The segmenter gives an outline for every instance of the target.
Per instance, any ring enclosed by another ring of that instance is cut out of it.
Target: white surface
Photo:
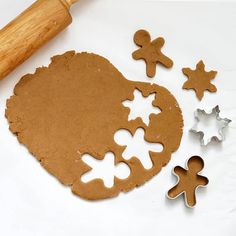
[[[235,101],[236,87],[236,3],[159,3],[153,0],[118,0],[82,0],[71,10],[75,21],[65,32],[44,47],[0,84],[0,235],[9,236],[15,235],[22,236],[81,235],[85,236],[148,235],[173,235],[178,236],[193,235],[235,236],[236,228],[236,105]],[[148,29],[153,37],[162,36],[167,40],[163,51],[175,61],[174,69],[168,70],[158,67],[157,76],[153,81],[165,86],[175,95],[183,111],[185,124],[184,134],[180,148],[173,156],[171,162],[156,176],[145,185],[127,194],[121,194],[118,198],[97,202],[87,202],[73,195],[68,188],[61,185],[53,176],[49,175],[8,130],[8,125],[4,115],[6,99],[11,95],[15,84],[24,74],[34,71],[36,67],[48,64],[51,56],[62,53],[71,49],[94,52],[107,57],[128,79],[146,82],[144,62],[132,60],[131,54],[136,48],[132,40],[133,33],[140,28]],[[198,204],[194,210],[185,208],[182,199],[171,201],[165,198],[166,191],[174,184],[176,179],[171,174],[172,168],[176,165],[184,165],[185,160],[192,155],[201,155],[205,161],[205,167],[203,174],[209,177],[210,182],[208,187],[198,192]],[[193,123],[193,112],[197,107],[210,109],[217,104],[221,105],[221,116],[230,118],[234,121],[228,130],[226,140],[222,145],[211,145],[206,148],[200,147],[198,140],[187,132]],[[199,103],[193,91],[183,91],[181,87],[186,78],[182,73],[181,68],[186,66],[193,67],[200,59],[204,60],[208,69],[215,69],[219,71],[218,75],[214,82],[218,89],[216,94],[205,94],[203,101]],[[30,4],[34,0],[0,0],[0,27],[2,27]]]

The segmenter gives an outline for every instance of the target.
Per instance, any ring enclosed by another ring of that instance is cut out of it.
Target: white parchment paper
[[[74,22],[69,28],[40,50],[29,60],[19,67],[4,80],[0,82],[0,235],[9,236],[47,236],[51,235],[88,236],[149,235],[182,236],[193,235],[236,236],[236,95],[236,4],[221,2],[200,2],[196,3],[184,2],[160,2],[152,0],[81,0],[72,10]],[[169,89],[176,97],[183,111],[185,127],[184,134],[180,148],[173,156],[169,164],[156,176],[143,186],[127,194],[121,194],[118,198],[96,202],[87,202],[73,195],[68,188],[61,185],[53,176],[49,175],[8,130],[8,125],[4,115],[6,99],[11,96],[14,86],[24,74],[34,72],[35,68],[48,65],[51,56],[73,49],[77,51],[85,51],[97,53],[109,59],[124,75],[129,80],[157,83]],[[181,198],[174,201],[167,200],[165,195],[169,188],[174,185],[176,179],[171,173],[172,168],[177,165],[184,165],[186,160],[193,155],[201,155],[205,161],[205,168],[203,172],[210,180],[208,187],[199,191],[197,197],[198,202],[195,209],[187,209]],[[161,36],[167,39],[163,51],[174,60],[175,64],[171,71],[158,66],[156,79],[150,80],[145,75],[145,66],[143,62],[131,60],[131,54],[137,47],[133,44],[133,33],[140,28],[146,29],[155,37]],[[233,120],[226,134],[226,141],[220,145],[212,144],[206,148],[200,147],[198,139],[188,132],[194,123],[193,113],[196,108],[203,108],[209,110],[217,104],[221,105],[221,117],[227,117]],[[200,59],[204,60],[207,69],[217,70],[218,74],[214,82],[219,91],[215,94],[206,93],[202,102],[198,101],[193,91],[185,91],[180,88],[186,79],[180,70],[184,67],[193,67]],[[33,2],[33,0],[0,0],[0,27],[2,27]]]

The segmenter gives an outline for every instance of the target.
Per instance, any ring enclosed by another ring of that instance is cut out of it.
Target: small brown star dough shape
[[[205,70],[205,66],[202,60],[196,65],[196,69],[194,70],[189,69],[191,68],[183,68],[182,70],[184,74],[188,77],[188,79],[184,84],[182,88],[185,89],[192,89],[195,91],[198,98],[200,100],[202,99],[204,95],[204,91],[207,90],[210,92],[216,92],[217,90],[216,86],[212,84],[211,83],[210,81],[214,79],[217,73],[217,71],[212,71],[206,72]]]
[[[177,165],[174,169],[174,174],[178,177],[178,181],[176,185],[171,189],[168,192],[168,196],[170,199],[174,199],[184,193],[185,201],[187,206],[190,207],[194,207],[196,204],[196,189],[201,186],[206,186],[209,182],[207,178],[198,174],[203,168],[204,166],[204,162],[202,158],[198,156],[193,156],[188,160],[187,165],[187,169],[185,169]]]
[[[132,55],[135,60],[138,60],[143,59],[146,63],[146,72],[147,76],[152,78],[155,76],[156,72],[156,65],[159,63],[166,67],[167,68],[171,68],[173,65],[173,61],[162,53],[161,50],[165,42],[164,38],[160,37],[152,41],[151,42],[151,37],[149,33],[145,30],[140,30],[135,33],[134,37],[134,41],[137,45],[141,47],[141,48],[135,51]]]

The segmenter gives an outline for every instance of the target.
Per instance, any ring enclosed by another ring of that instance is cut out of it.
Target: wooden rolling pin
[[[27,59],[39,48],[55,36],[64,29],[72,22],[72,18],[69,12],[70,6],[79,0],[37,0],[37,1],[11,22],[2,29],[0,31],[0,80],[7,76],[8,74]]]

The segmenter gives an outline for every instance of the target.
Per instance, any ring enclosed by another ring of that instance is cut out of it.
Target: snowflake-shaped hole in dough
[[[154,107],[152,104],[153,100],[154,101],[156,93],[151,94],[147,97],[144,97],[140,91],[136,89],[135,91],[134,89],[134,100],[130,101],[131,100],[125,100],[122,104],[130,109],[130,112],[128,118],[129,122],[130,120],[134,120],[139,117],[140,117],[144,123],[148,126],[149,124],[149,118],[150,114],[159,114],[161,111],[158,107]]]
[[[105,187],[109,188],[113,187],[114,183],[114,177],[116,177],[120,179],[125,179],[129,177],[130,173],[130,169],[127,164],[123,163],[123,162],[116,165],[115,164],[115,157],[113,153],[111,152],[107,152],[103,160],[98,160],[96,159],[92,156],[88,154],[84,154],[82,157],[83,162],[84,162],[93,169],[89,171],[84,174],[83,174],[81,178],[82,182],[87,183],[95,179],[102,179]]]

